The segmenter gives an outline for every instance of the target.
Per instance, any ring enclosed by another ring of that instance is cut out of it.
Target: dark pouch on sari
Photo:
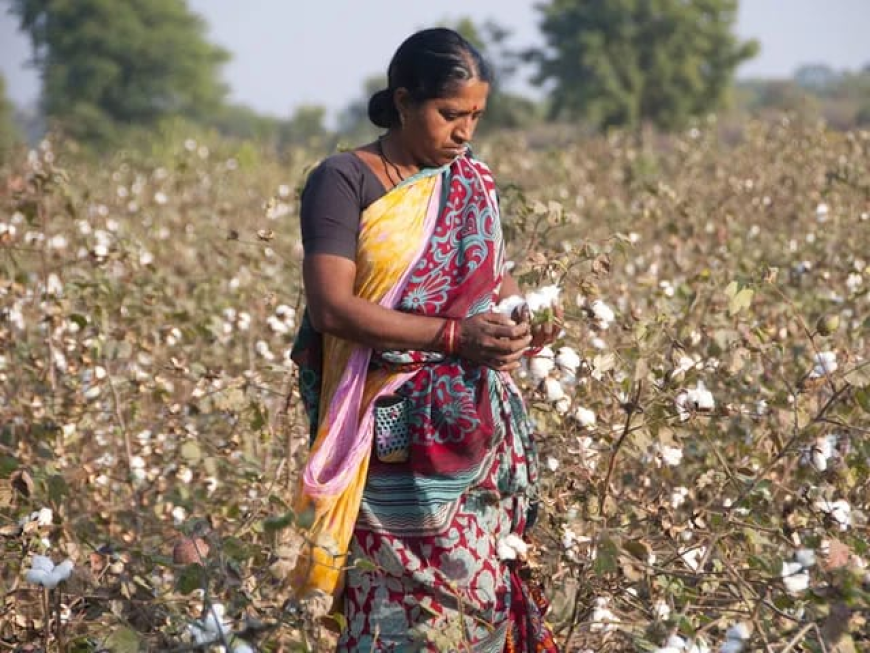
[[[410,402],[407,398],[397,395],[385,395],[376,399],[374,405],[374,443],[375,453],[379,461],[386,463],[398,463],[407,462],[410,454],[409,420]]]

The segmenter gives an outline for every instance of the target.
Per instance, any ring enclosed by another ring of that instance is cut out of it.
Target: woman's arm
[[[389,309],[355,296],[353,290],[356,268],[355,263],[345,257],[323,254],[305,256],[303,264],[303,276],[309,315],[316,330],[382,350],[419,350],[441,351],[441,334],[446,322],[443,318],[427,317]],[[460,356],[499,369],[511,369],[530,342],[529,324],[516,324],[508,317],[493,313],[485,313],[461,321]]]
[[[511,296],[518,295],[522,296],[522,293],[518,284],[509,271],[505,270],[503,276],[498,299],[501,300]]]

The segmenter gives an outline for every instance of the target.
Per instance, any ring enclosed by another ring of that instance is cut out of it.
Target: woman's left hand
[[[552,308],[552,316],[543,322],[531,323],[531,317],[527,305],[523,304],[514,319],[520,323],[525,322],[530,323],[530,331],[532,338],[530,346],[533,349],[542,347],[553,343],[558,337],[562,330],[564,322],[564,312],[561,306],[557,305]]]

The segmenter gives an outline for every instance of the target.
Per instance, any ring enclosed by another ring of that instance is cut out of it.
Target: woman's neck
[[[387,161],[400,169],[404,177],[414,174],[422,168],[410,150],[405,145],[400,134],[396,131],[390,130],[380,139],[382,152]]]

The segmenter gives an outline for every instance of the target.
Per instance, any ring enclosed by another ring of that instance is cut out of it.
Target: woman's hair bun
[[[368,115],[369,119],[375,126],[386,129],[395,126],[399,121],[399,115],[394,103],[392,90],[384,89],[373,94],[369,100],[368,109]]]

